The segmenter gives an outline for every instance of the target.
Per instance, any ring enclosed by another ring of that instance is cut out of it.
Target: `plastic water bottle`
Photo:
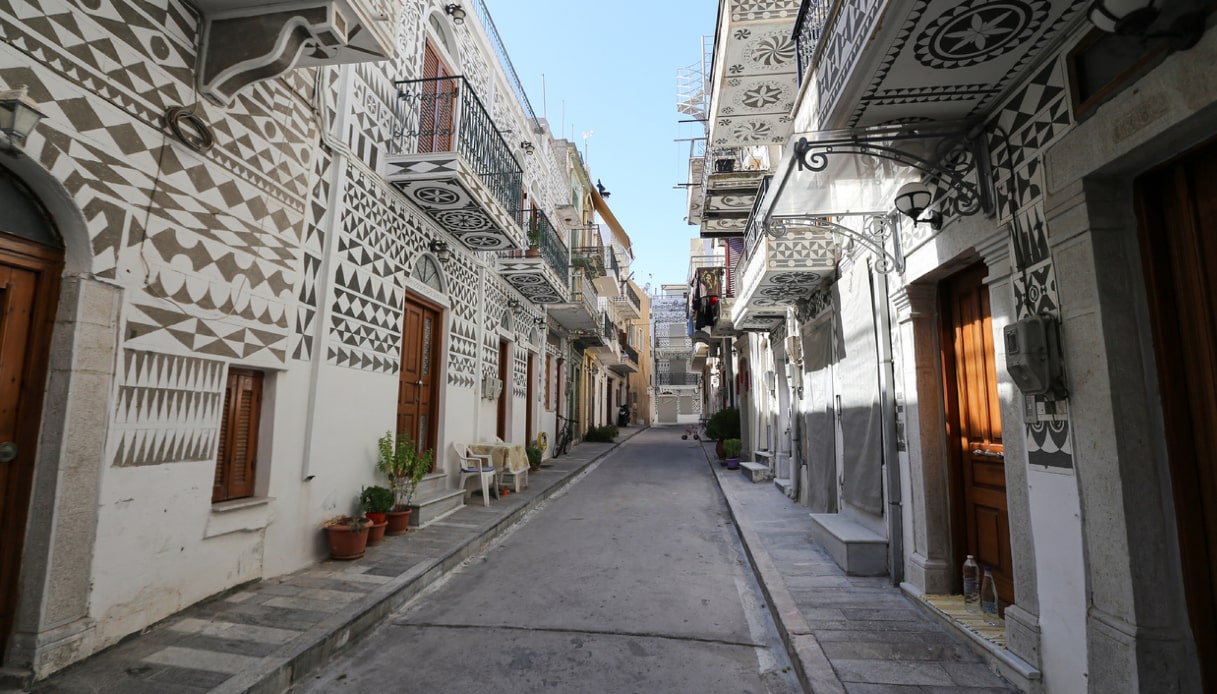
[[[962,574],[964,605],[967,612],[975,614],[980,612],[980,583],[979,568],[972,554],[968,555],[963,565]]]
[[[990,625],[997,626],[1001,624],[998,611],[998,600],[995,583],[989,567],[985,567],[983,579],[980,592],[980,604],[984,622]]]

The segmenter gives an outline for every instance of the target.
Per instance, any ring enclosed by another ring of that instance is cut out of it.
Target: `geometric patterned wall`
[[[214,456],[226,380],[226,368],[223,362],[197,358],[172,356],[128,349],[124,351],[110,439],[108,460],[115,466],[151,465],[188,461],[211,460]]]
[[[1041,152],[1074,125],[1064,62],[1059,58],[1045,66],[1001,109],[998,124],[1009,138],[1009,147],[1000,133],[994,135],[991,148],[996,170],[999,219],[1013,228],[1011,259],[1016,268],[1021,265],[1023,272],[1015,271],[1012,276],[1018,319],[1043,314],[1060,317],[1055,270],[1049,249],[1043,210],[1043,169]],[[1026,424],[1029,462],[1035,465],[1063,468],[1072,467],[1072,443],[1067,412],[1051,413],[1053,409],[1063,410],[1064,403],[1049,403],[1049,412]]]

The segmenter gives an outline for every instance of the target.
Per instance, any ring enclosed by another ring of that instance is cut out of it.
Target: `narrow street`
[[[590,468],[582,479],[532,512],[528,520],[421,595],[345,655],[293,692],[443,691],[448,692],[534,692],[540,690],[602,692],[792,692],[800,690],[705,455],[696,442],[680,440],[678,428],[645,430]]]

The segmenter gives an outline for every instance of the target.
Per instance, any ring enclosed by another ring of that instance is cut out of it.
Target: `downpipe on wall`
[[[898,586],[903,582],[903,529],[902,496],[898,451],[896,440],[896,415],[894,363],[890,319],[888,277],[885,273],[871,271],[874,282],[874,312],[878,319],[877,336],[883,446],[888,503],[887,514],[888,526],[889,570],[892,584]]]

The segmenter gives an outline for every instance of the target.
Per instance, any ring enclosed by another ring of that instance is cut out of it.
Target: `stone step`
[[[437,472],[425,476],[420,480],[416,494],[416,497],[425,497],[448,491],[448,475],[442,472]]]
[[[793,489],[793,480],[786,478],[774,478],[774,484],[789,498]]]
[[[811,534],[814,541],[826,551],[846,574],[858,576],[872,576],[885,575],[887,571],[887,541],[885,537],[840,514],[824,514],[814,513],[810,515],[813,521]]]
[[[419,494],[415,496],[414,502],[411,506],[413,512],[410,517],[410,527],[423,527],[443,517],[464,505],[464,491],[444,489],[438,492],[433,492],[426,495]]]
[[[754,483],[758,482],[767,481],[773,478],[772,473],[767,465],[754,462],[743,462],[740,466],[741,472]]]

